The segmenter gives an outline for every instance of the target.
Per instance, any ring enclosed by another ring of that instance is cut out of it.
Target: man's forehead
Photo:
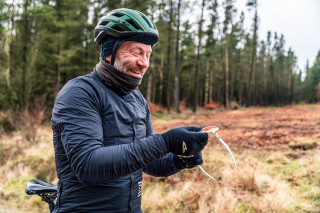
[[[131,49],[136,48],[141,49],[145,51],[150,52],[152,51],[151,45],[144,44],[139,42],[133,41],[126,41],[124,42],[123,42],[121,46],[122,46],[126,49]]]

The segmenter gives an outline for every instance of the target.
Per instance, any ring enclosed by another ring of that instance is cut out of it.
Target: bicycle
[[[36,179],[38,180],[34,180],[34,179],[27,182],[25,190],[25,193],[29,195],[38,195],[43,199],[41,200],[49,204],[49,212],[52,213],[54,208],[55,200],[57,196],[58,191],[57,190],[57,186],[42,180]]]

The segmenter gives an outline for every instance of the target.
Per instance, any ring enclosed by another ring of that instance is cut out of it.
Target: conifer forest
[[[268,31],[267,35],[259,35],[259,7],[258,0],[248,0],[245,9],[252,14],[251,27],[248,31],[244,28],[245,14],[234,6],[235,0],[203,0],[199,1],[177,0],[111,0],[107,1],[97,0],[0,0],[0,110],[12,109],[17,111],[31,106],[40,99],[47,108],[52,108],[56,94],[67,81],[77,76],[90,73],[99,60],[100,50],[93,40],[93,31],[100,17],[110,10],[124,7],[138,10],[146,14],[155,22],[160,34],[159,42],[153,47],[150,66],[144,77],[139,89],[147,100],[164,108],[178,112],[182,102],[194,112],[206,104],[214,102],[229,108],[236,106],[281,106],[302,102],[314,103],[320,100],[320,50],[313,65],[307,63],[303,71],[297,67],[297,57],[282,33]]]

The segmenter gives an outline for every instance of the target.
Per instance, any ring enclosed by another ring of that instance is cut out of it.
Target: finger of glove
[[[201,152],[200,152],[196,154],[191,158],[189,159],[196,160],[201,158],[202,160],[202,156]]]
[[[201,158],[197,158],[199,159],[194,159],[190,161],[187,161],[186,164],[186,168],[192,168],[198,165],[201,165],[203,163],[203,159]]]
[[[182,161],[184,160],[180,158],[176,155],[173,155],[173,160],[174,164],[178,169],[182,169],[186,168],[185,161]]]
[[[187,144],[187,148],[185,152],[181,154],[188,156],[193,155],[199,154],[198,153],[202,150],[203,150],[205,146],[207,143],[208,142],[194,141],[190,141],[189,146]]]
[[[198,133],[195,132],[190,135],[192,139],[193,140],[188,140],[190,141],[193,148],[193,154],[197,154],[198,153],[207,145],[208,141],[208,134],[206,133]]]
[[[195,141],[193,145],[195,145],[192,147],[194,147],[192,151],[192,155],[197,154],[195,153],[201,152],[208,143],[208,140],[203,140],[205,141]]]
[[[182,127],[189,131],[195,132],[199,132],[202,128],[201,126],[184,126],[186,127]]]
[[[193,132],[189,134],[193,137],[193,139],[196,141],[207,142],[208,140],[208,135],[207,133],[197,132]]]
[[[196,165],[200,165],[204,162],[203,161],[202,157],[196,160]]]
[[[192,161],[195,166],[197,165],[201,165],[203,162],[202,156],[201,152],[195,155],[194,156]]]

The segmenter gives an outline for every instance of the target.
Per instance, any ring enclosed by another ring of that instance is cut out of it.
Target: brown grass
[[[204,153],[205,161],[203,167],[218,180],[214,181],[205,176],[198,168],[183,171],[175,175],[165,179],[159,178],[155,178],[145,175],[146,182],[144,187],[143,202],[143,208],[145,212],[197,212],[201,213],[212,212],[216,213],[249,212],[317,212],[319,209],[319,202],[307,198],[314,196],[319,195],[319,186],[313,185],[312,180],[312,173],[316,173],[319,175],[319,166],[314,166],[319,159],[320,149],[314,149],[308,152],[308,156],[306,153],[292,163],[292,160],[285,156],[294,151],[274,151],[272,155],[268,158],[257,157],[257,153],[268,156],[268,152],[261,150],[246,150],[241,153],[235,153],[239,169],[235,169],[228,156],[224,155],[225,159],[221,158],[221,153],[225,152],[218,145],[213,149]],[[311,185],[296,182],[292,183],[286,174],[289,171],[298,164],[297,172],[292,175],[298,179],[303,176],[310,180]],[[280,168],[283,170],[274,175],[274,170],[277,169],[278,164],[282,165],[286,160],[288,167]],[[301,194],[300,187],[310,187],[311,190]],[[299,170],[306,166],[306,171],[300,173]],[[270,160],[273,160],[272,169],[269,164]]]
[[[231,147],[236,159],[239,168],[235,169],[231,157],[222,145],[210,136],[209,144],[203,152],[203,168],[218,181],[213,181],[204,174],[197,168],[186,170],[167,178],[157,178],[144,175],[142,199],[142,207],[145,213],[162,212],[168,213],[173,212],[223,213],[284,212],[288,213],[299,212],[320,212],[320,154],[318,129],[320,124],[317,120],[318,114],[312,116],[312,112],[317,112],[314,108],[302,107],[296,112],[292,109],[276,109],[277,114],[270,110],[259,110],[250,109],[245,113],[241,111],[209,111],[211,112],[199,111],[197,115],[192,115],[188,112],[180,115],[161,115],[154,120],[154,126],[163,131],[169,128],[168,124],[175,126],[212,123],[214,117],[220,126],[219,134]],[[48,124],[44,125],[39,124],[36,128],[36,143],[28,142],[23,132],[15,131],[9,134],[0,134],[0,212],[19,213],[48,212],[46,204],[39,197],[25,195],[24,188],[27,181],[36,178],[43,179],[56,184],[57,180],[55,172],[54,157],[52,142],[52,132]],[[303,144],[307,141],[318,144],[309,149],[294,149],[289,147],[293,137],[296,144]],[[297,123],[303,130],[290,136],[290,120],[288,115],[293,112],[294,121],[293,128]],[[256,128],[252,128],[253,122],[265,117],[269,121],[264,125],[272,130],[263,133],[263,125],[257,124]],[[242,141],[247,141],[253,144],[261,143],[262,145],[254,146],[242,145]],[[238,122],[235,128],[228,128],[230,123],[223,123],[220,121],[229,122]],[[282,127],[272,128],[272,123],[281,123]],[[307,112],[308,116],[300,117],[300,112]],[[285,137],[280,135],[282,129],[286,131]],[[249,119],[246,123],[241,119]],[[244,127],[239,128],[239,123]],[[262,146],[270,144],[268,142],[273,146]]]
[[[16,213],[25,212],[48,212],[47,205],[43,202],[41,202],[41,198],[37,196],[29,196],[24,193],[26,182],[32,179],[37,179],[39,178],[50,182],[57,183],[54,161],[54,155],[52,147],[52,134],[49,126],[41,126],[37,128],[39,143],[30,144],[25,138],[23,132],[15,132],[11,135],[2,135],[0,138],[0,143],[5,149],[4,155],[7,157],[2,163],[0,170],[0,195],[0,212],[12,212]]]

